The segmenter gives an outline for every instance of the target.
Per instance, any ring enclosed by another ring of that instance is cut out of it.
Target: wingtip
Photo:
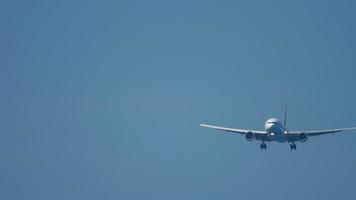
[[[211,127],[207,124],[201,124],[198,126],[203,127]]]

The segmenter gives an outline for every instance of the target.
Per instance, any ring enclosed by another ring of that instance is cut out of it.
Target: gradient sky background
[[[0,199],[52,200],[73,199],[310,199],[355,199],[356,134],[331,135],[312,138],[306,143],[298,143],[298,151],[290,151],[288,144],[268,143],[268,151],[260,151],[258,142],[248,142],[242,137],[199,127],[199,122],[241,128],[262,129],[266,119],[273,116],[282,118],[285,104],[289,106],[288,128],[293,130],[347,127],[356,126],[356,1],[286,1],[282,0],[262,1],[162,1],[4,1],[0,2],[0,173]]]

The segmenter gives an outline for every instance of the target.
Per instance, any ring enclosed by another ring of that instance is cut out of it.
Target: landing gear
[[[290,143],[290,149],[292,150],[296,150],[297,148],[296,149],[296,144],[292,143],[291,145]]]
[[[267,147],[265,143],[261,143],[260,146],[261,149],[265,149],[266,151]]]

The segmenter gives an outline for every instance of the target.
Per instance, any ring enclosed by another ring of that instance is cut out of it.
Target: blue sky
[[[354,199],[354,189],[356,154],[356,134],[333,135],[310,139],[307,143],[298,144],[298,151],[290,151],[288,144],[268,144],[268,151],[260,151],[258,142],[249,142],[237,135],[227,135],[217,131],[201,128],[197,125],[202,122],[232,127],[262,129],[265,120],[270,117],[282,117],[285,104],[289,105],[288,128],[293,130],[347,127],[356,125],[356,67],[356,19],[355,1],[119,1],[4,1],[0,2],[0,42],[0,136],[0,199],[241,199]]]

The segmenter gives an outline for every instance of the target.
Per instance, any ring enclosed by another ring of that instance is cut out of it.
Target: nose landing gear
[[[290,149],[292,150],[296,150],[297,148],[296,149],[296,144],[292,143],[291,145],[290,143]]]
[[[261,149],[265,149],[266,151],[267,147],[265,143],[261,143],[260,146]]]

